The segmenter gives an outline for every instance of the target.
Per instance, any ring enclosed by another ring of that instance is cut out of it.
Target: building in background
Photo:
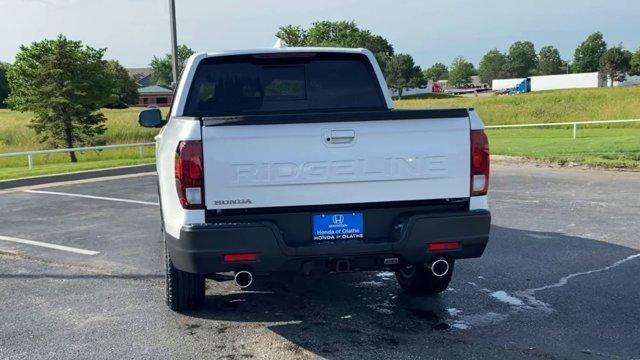
[[[160,107],[165,107],[170,105],[172,101],[173,97],[173,91],[170,87],[166,86],[156,85],[149,85],[151,86],[142,87],[138,89],[139,97],[137,106],[141,106],[145,107],[153,105]]]
[[[139,87],[144,87],[152,85],[151,76],[151,68],[128,68],[127,70],[130,76],[135,79]]]
[[[156,106],[161,107],[170,105],[173,98],[173,91],[170,86],[152,84],[152,68],[128,68],[129,75],[135,79],[138,86],[139,97],[136,106]]]

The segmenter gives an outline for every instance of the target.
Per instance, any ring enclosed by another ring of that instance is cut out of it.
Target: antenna
[[[170,19],[171,41],[172,63],[172,71],[173,79],[172,88],[175,90],[177,86],[178,76],[179,76],[178,71],[177,43],[176,29],[175,4],[174,0],[169,0]]]

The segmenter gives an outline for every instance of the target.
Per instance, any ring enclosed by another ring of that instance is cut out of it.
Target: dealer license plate
[[[314,241],[337,240],[343,240],[364,239],[364,230],[363,213],[359,212],[351,212],[349,213],[325,213],[313,214],[312,223],[312,235]]]

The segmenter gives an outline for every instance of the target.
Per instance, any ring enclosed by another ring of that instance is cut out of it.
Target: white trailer
[[[602,86],[598,72],[592,72],[590,73],[564,74],[556,75],[533,76],[529,77],[531,82],[530,87],[530,91],[536,91],[581,88],[596,88]],[[503,90],[515,87],[522,82],[526,78],[512,78],[510,79],[496,79],[492,81],[492,90]]]
[[[502,90],[509,89],[515,87],[522,82],[526,78],[513,78],[511,79],[494,79],[492,82],[492,90]]]
[[[530,77],[531,81],[531,91],[537,91],[561,89],[586,88],[596,88],[600,86],[599,76],[598,72],[593,72],[589,73],[566,74],[556,75],[534,76]]]

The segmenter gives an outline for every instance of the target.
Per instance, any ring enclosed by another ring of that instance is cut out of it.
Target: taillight
[[[471,160],[470,183],[470,195],[473,196],[486,195],[488,190],[489,183],[490,161],[489,145],[487,137],[483,130],[471,130]]]
[[[203,165],[202,154],[202,144],[200,140],[189,140],[179,142],[176,152],[175,159],[175,178],[178,197],[183,208],[186,209],[204,209],[204,203]]]

